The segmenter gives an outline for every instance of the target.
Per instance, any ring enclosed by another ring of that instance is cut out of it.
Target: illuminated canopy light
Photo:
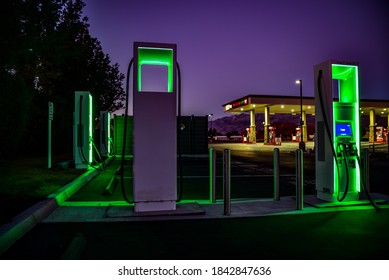
[[[142,90],[142,65],[155,65],[166,66],[168,69],[168,81],[167,92],[173,92],[173,49],[160,48],[144,47],[140,47],[138,50],[138,91],[141,92]]]

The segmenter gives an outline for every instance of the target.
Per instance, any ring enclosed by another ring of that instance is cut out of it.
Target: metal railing
[[[363,176],[364,180],[365,188],[368,193],[370,193],[370,155],[369,150],[368,148],[364,148],[363,151],[363,174],[364,172]]]
[[[223,191],[224,211],[224,215],[228,215],[227,216],[231,215],[231,167],[230,158],[231,158],[229,149],[224,149],[223,156]]]
[[[231,156],[230,149],[224,149],[223,154],[223,203],[224,215],[231,215]],[[304,190],[303,167],[304,165],[303,152],[300,148],[295,151],[295,158],[296,172],[295,176],[296,180],[296,210],[303,210],[304,198]],[[209,148],[209,199],[211,203],[216,203],[216,152],[214,148]],[[280,201],[280,152],[278,148],[275,148],[273,155],[273,173],[274,201]]]
[[[301,149],[297,149],[295,153],[296,163],[296,209],[298,210],[302,210],[303,208],[303,159],[303,152]]]
[[[275,201],[279,201],[280,199],[280,162],[279,149],[277,148],[274,149],[273,158],[273,167],[274,181],[273,186],[274,184],[274,199]]]
[[[216,203],[216,151],[214,148],[210,148],[209,151],[209,188],[210,192],[209,195],[210,195],[209,199],[210,203]]]

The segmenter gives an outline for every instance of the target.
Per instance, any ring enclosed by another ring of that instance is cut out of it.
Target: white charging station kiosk
[[[325,201],[358,200],[361,189],[361,178],[359,162],[360,154],[360,121],[358,64],[354,62],[328,60],[314,66],[315,90],[315,119],[316,133],[315,137],[316,163],[316,183],[317,197]],[[338,198],[343,196],[343,200]]]
[[[74,160],[76,169],[87,169],[88,165],[92,163],[92,144],[90,140],[92,136],[92,97],[89,91],[75,91],[75,101],[73,134],[74,136]]]
[[[111,151],[111,146],[110,139],[111,141],[110,128],[110,112],[106,111],[101,111],[100,114],[100,153],[102,157],[107,157],[110,155]]]
[[[176,113],[177,109],[176,92],[176,44],[165,44],[134,42],[133,106],[133,121],[134,149],[133,168],[134,178],[133,182],[134,208],[135,212],[176,210],[177,188],[177,118]],[[148,71],[156,72],[160,79],[155,80]],[[155,82],[160,83],[161,79],[163,84],[158,86],[149,85]]]

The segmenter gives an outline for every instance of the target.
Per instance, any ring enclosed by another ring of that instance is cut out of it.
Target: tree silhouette
[[[82,0],[15,0],[5,2],[1,11],[1,43],[0,47],[1,61],[0,77],[2,99],[0,105],[1,112],[7,115],[6,120],[0,124],[0,154],[6,154],[11,150],[21,150],[25,149],[44,150],[46,146],[47,114],[47,105],[49,101],[54,102],[53,147],[62,150],[71,150],[72,144],[72,133],[74,102],[74,90],[87,90],[91,92],[94,98],[94,115],[98,116],[101,110],[115,111],[123,107],[124,93],[122,86],[124,78],[123,74],[119,72],[119,65],[111,63],[109,56],[103,52],[100,42],[89,34],[88,18],[82,16],[82,10],[85,5]]]

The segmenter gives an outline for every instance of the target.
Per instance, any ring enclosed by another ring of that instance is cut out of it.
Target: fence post
[[[231,187],[230,160],[230,150],[228,149],[224,149],[223,158],[223,190],[224,210],[224,215],[228,215],[228,217],[231,213]]]
[[[51,168],[52,166],[52,124],[54,109],[54,103],[52,102],[48,102],[48,168]]]
[[[364,179],[365,187],[367,192],[370,193],[370,163],[369,150],[368,148],[364,148],[363,150],[363,154],[364,172]]]
[[[296,209],[298,210],[302,210],[303,208],[303,158],[302,149],[297,149],[295,155],[296,153]]]
[[[210,148],[209,151],[209,181],[210,199],[210,203],[216,203],[216,152],[214,148]]]
[[[277,148],[274,149],[273,160],[273,165],[274,183],[274,199],[275,201],[279,201],[280,199],[280,179],[279,160],[279,149]]]

